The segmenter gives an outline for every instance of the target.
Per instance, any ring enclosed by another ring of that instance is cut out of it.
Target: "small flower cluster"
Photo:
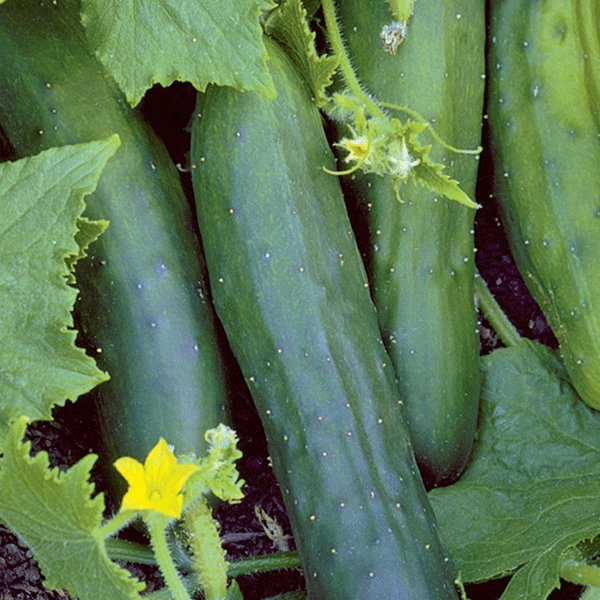
[[[403,123],[397,118],[384,119],[372,117],[367,118],[363,108],[356,105],[352,106],[348,105],[348,97],[335,99],[341,102],[341,110],[351,110],[353,114],[353,125],[349,125],[351,136],[341,139],[336,145],[346,151],[345,161],[354,165],[346,173],[360,169],[366,173],[373,173],[379,175],[389,175],[398,183],[406,181],[416,167],[421,164],[424,155],[428,152],[428,148],[424,148],[417,142],[416,136],[427,127],[420,122],[408,121]]]
[[[332,95],[332,114],[347,122],[350,135],[341,139],[335,145],[347,153],[343,160],[352,165],[348,169],[335,172],[324,169],[329,173],[339,175],[349,175],[360,169],[365,173],[391,177],[396,197],[401,203],[400,188],[411,176],[421,185],[441,195],[472,208],[478,207],[459,187],[458,183],[443,173],[443,165],[433,162],[430,157],[431,145],[422,145],[417,137],[427,129],[442,147],[454,152],[476,154],[481,150],[461,150],[443,142],[426,121],[415,112],[400,106],[385,104],[378,105],[367,96],[364,103],[349,93]],[[403,121],[396,117],[391,117],[383,110],[383,106],[409,113],[409,118]],[[372,106],[367,106],[367,99]]]

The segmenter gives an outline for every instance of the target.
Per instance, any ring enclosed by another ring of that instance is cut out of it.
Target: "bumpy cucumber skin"
[[[390,178],[356,176],[348,187],[366,212],[369,233],[368,268],[383,337],[397,373],[401,395],[405,402],[412,443],[425,481],[434,485],[454,478],[464,469],[475,437],[479,395],[479,344],[473,287],[474,273],[473,226],[475,211],[443,199],[411,181],[400,190],[404,204],[397,203]],[[408,36],[394,55],[386,53],[379,36],[382,26],[392,20],[387,3],[362,0],[345,0],[340,3],[340,14],[351,57],[363,85],[380,100],[407,106],[421,113],[444,139],[459,148],[476,148],[480,144],[483,88],[485,28],[484,3],[480,0],[418,0],[408,27]],[[435,161],[446,163],[447,171],[473,199],[478,161],[473,157],[443,151],[426,132],[420,138],[434,146],[431,154]],[[341,127],[341,136],[349,133]],[[405,114],[394,113],[404,120]]]
[[[222,421],[226,391],[216,336],[214,312],[204,291],[203,264],[190,210],[176,172],[162,143],[130,108],[116,86],[103,75],[98,62],[88,54],[78,17],[78,4],[64,0],[56,3],[25,0],[0,6],[0,123],[19,156],[34,154],[48,147],[92,140],[119,133],[122,145],[106,168],[95,193],[88,199],[87,217],[110,220],[108,229],[90,249],[91,256],[78,264],[77,283],[81,291],[77,307],[78,317],[88,346],[99,351],[94,355],[101,368],[108,371],[112,379],[92,392],[99,414],[102,437],[106,445],[104,459],[109,475],[114,471],[113,485],[120,487],[120,478],[110,464],[116,456],[128,455],[143,458],[161,435],[180,452],[200,451],[205,447],[203,432]]]
[[[199,103],[192,134],[193,181],[197,196],[197,210],[216,308],[252,394],[267,435],[274,470],[281,487],[304,568],[310,599],[342,600],[454,598],[452,567],[440,544],[433,515],[412,454],[389,358],[382,344],[362,262],[349,223],[338,180],[322,171],[322,165],[333,167],[320,116],[292,63],[274,43],[267,40],[272,74],[279,95],[275,101],[225,88],[211,88]]]
[[[489,110],[493,142],[496,190],[512,252],[525,281],[547,318],[560,344],[560,350],[572,383],[583,400],[593,408],[600,409],[600,143],[600,5],[594,0],[546,0],[534,3],[518,0],[505,0],[492,5],[492,39],[489,70],[491,74]]]

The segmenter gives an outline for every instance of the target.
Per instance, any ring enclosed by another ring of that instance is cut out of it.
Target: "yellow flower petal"
[[[171,471],[177,466],[177,462],[173,453],[169,448],[165,440],[162,437],[157,444],[150,452],[145,462],[145,466],[146,476],[149,483],[160,488],[164,487],[164,483],[169,477]]]
[[[122,501],[121,510],[153,510],[160,513],[177,518],[181,516],[183,502],[183,498],[180,492],[190,475],[199,469],[195,464],[178,464],[174,455],[165,440],[161,438],[154,448],[150,451],[143,465],[134,459],[127,457],[118,459],[114,464],[117,469],[129,484],[129,488]]]
[[[143,465],[135,459],[128,457],[123,457],[118,459],[114,462],[114,466],[125,479],[130,486],[138,486],[141,482],[145,482],[145,474]]]
[[[164,480],[164,489],[170,491],[175,494],[179,493],[190,476],[199,469],[198,466],[191,464],[184,464],[180,465],[178,464],[169,474],[168,478]]]
[[[145,489],[137,488],[129,488],[129,489],[123,498],[121,506],[121,511],[136,510],[148,510],[153,508],[149,500]]]
[[[183,502],[183,498],[181,494],[179,494],[174,496],[172,495],[165,498],[158,503],[152,505],[152,509],[163,514],[177,518],[181,517]]]

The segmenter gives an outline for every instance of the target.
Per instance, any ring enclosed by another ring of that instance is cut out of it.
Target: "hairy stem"
[[[177,570],[169,551],[166,535],[166,521],[161,518],[154,518],[154,515],[148,515],[145,520],[151,538],[151,542],[158,566],[162,574],[166,584],[175,600],[191,600],[189,595]]]
[[[288,551],[229,560],[228,575],[232,577],[285,569],[300,568],[302,564],[297,553],[293,551]],[[110,560],[128,562],[138,564],[153,565],[157,564],[156,558],[150,549],[140,544],[119,539],[108,539],[105,544]],[[188,561],[184,564],[177,560],[178,565],[184,570],[190,569],[192,564]]]
[[[243,558],[230,562],[228,574],[233,577],[276,570],[298,568],[300,568],[302,563],[297,553],[293,551],[289,551]]]
[[[156,565],[156,560],[154,555],[150,549],[146,546],[125,540],[115,538],[113,539],[107,539],[105,543],[106,550],[111,560],[135,564],[152,565]]]
[[[477,271],[475,279],[475,293],[479,307],[485,317],[489,322],[504,344],[508,347],[517,345],[521,341],[521,337],[517,330],[501,308],[490,291],[480,274]]]
[[[102,539],[106,539],[114,535],[126,526],[140,514],[136,511],[128,511],[126,512],[119,512],[103,523],[98,532]]]
[[[414,0],[388,0],[389,7],[393,17],[396,21],[403,22],[408,22],[412,15],[414,10]]]
[[[344,80],[349,90],[365,107],[372,115],[378,117],[383,120],[388,121],[386,115],[376,103],[362,89],[352,66],[342,38],[341,32],[336,15],[335,10],[334,0],[323,0],[322,4],[326,26],[334,55],[338,57],[340,69]]]

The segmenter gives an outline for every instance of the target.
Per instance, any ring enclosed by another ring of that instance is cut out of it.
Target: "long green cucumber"
[[[573,385],[583,400],[593,408],[600,409],[600,7],[595,0],[545,0],[533,3],[525,0],[505,0],[493,3],[489,109],[493,144],[496,191],[511,249],[524,280],[544,313],[558,340],[561,354]]]
[[[457,477],[466,464],[475,436],[479,393],[479,347],[473,285],[474,277],[473,210],[436,196],[412,180],[402,187],[402,204],[397,203],[391,180],[375,176],[357,176],[350,183],[350,190],[365,211],[369,235],[367,265],[383,337],[394,364],[402,396],[406,404],[410,435],[420,468],[427,482],[435,484]],[[394,54],[386,52],[379,36],[383,26],[393,20],[388,5],[384,1],[344,0],[338,6],[351,58],[361,80],[378,100],[410,107],[425,117],[448,143],[464,148],[476,148],[480,142],[483,99],[484,46],[485,36],[484,6],[482,0],[417,0],[406,38]],[[474,198],[478,162],[473,157],[448,152],[431,138],[433,159],[446,164],[447,172]]]
[[[293,64],[275,43],[267,40],[271,71],[279,95],[275,101],[225,88],[211,88],[199,101],[192,131],[192,163],[198,215],[217,312],[248,384],[266,432],[274,470],[281,488],[303,564],[310,599],[334,600],[454,598],[452,565],[440,545],[433,515],[413,457],[390,362],[380,336],[365,273],[347,215],[338,180],[322,171],[322,165],[332,166],[332,156],[323,131],[321,117]]]
[[[90,257],[78,264],[77,282],[81,292],[77,310],[83,333],[101,368],[110,372],[111,380],[92,393],[99,415],[108,468],[115,457],[127,454],[141,459],[162,435],[181,452],[199,451],[204,447],[203,432],[222,420],[226,392],[215,330],[215,316],[204,287],[203,263],[190,209],[173,166],[162,143],[129,107],[114,83],[106,78],[98,62],[87,52],[77,2],[62,0],[58,3],[21,0],[0,6],[0,123],[19,156],[32,154],[49,147],[97,139],[118,132],[122,144],[88,203],[87,215],[94,219],[108,219],[111,225],[92,247]]]

